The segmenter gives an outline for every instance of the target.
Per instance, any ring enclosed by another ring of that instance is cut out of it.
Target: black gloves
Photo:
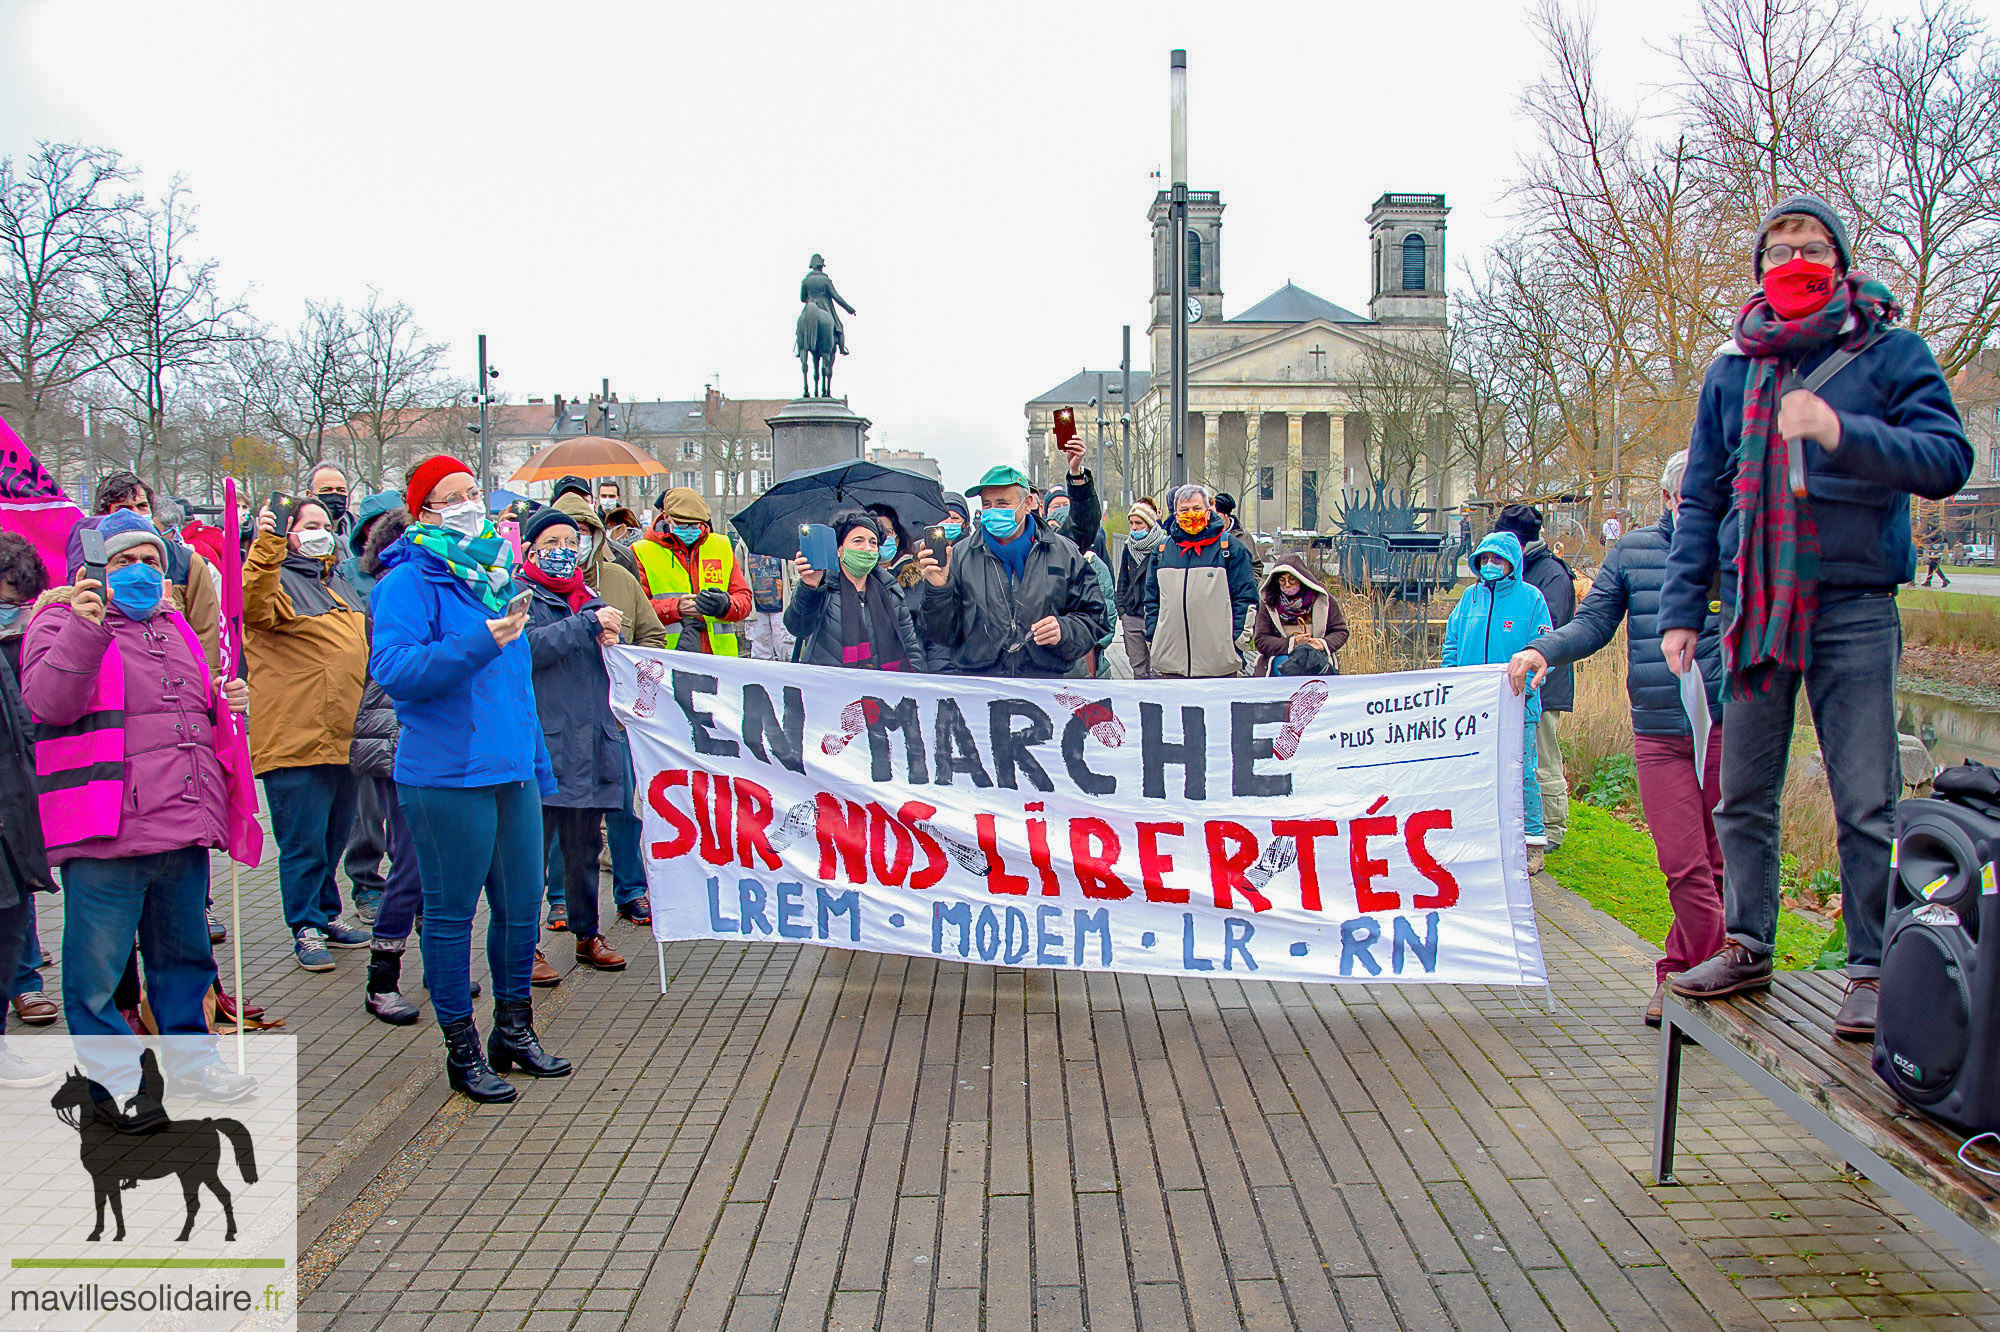
[[[694,599],[696,610],[704,616],[714,617],[724,615],[729,610],[729,594],[720,588],[706,588],[695,594]]]

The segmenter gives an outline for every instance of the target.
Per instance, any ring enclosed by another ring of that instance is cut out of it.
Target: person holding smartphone
[[[515,1064],[536,1078],[567,1076],[571,1065],[542,1049],[532,1023],[532,991],[544,846],[541,799],[557,794],[556,782],[540,726],[522,724],[536,713],[526,607],[513,608],[515,569],[511,548],[493,526],[471,468],[449,455],[436,455],[411,469],[404,504],[417,521],[380,558],[385,570],[374,589],[371,671],[395,707],[402,728],[394,763],[399,802],[412,830],[423,894],[425,980],[446,1042],[449,1085],[478,1101],[512,1101],[518,1092],[502,1075]],[[486,943],[494,996],[494,1029],[483,1051],[471,1011],[470,944],[474,912],[483,892],[491,909]]]
[[[567,929],[574,935],[576,962],[602,971],[624,970],[628,961],[608,945],[599,923],[599,860],[604,844],[600,825],[629,796],[626,780],[628,760],[622,727],[611,710],[603,649],[620,643],[623,615],[603,600],[583,577],[578,519],[561,509],[546,506],[531,516],[523,527],[524,560],[516,586],[528,595],[526,635],[531,649],[537,711],[557,790],[543,799],[547,840],[559,843],[564,879]]]
[[[285,532],[269,505],[261,510],[243,574],[245,647],[252,687],[250,734],[254,772],[262,779],[280,852],[279,874],[283,909],[298,966],[313,972],[334,969],[330,948],[357,949],[369,946],[370,931],[341,921],[342,902],[336,877],[355,819],[357,787],[350,761],[354,724],[367,669],[368,637],[361,597],[333,568],[337,544],[334,513],[317,498],[301,497],[292,503]]]
[[[892,671],[921,670],[926,655],[899,587],[880,564],[880,529],[876,515],[850,508],[833,516],[839,572],[833,575],[815,568],[802,554],[794,559],[798,579],[784,613],[785,626],[799,644],[796,660],[805,664]]]

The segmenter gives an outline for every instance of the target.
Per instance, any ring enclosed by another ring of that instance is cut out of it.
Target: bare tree
[[[301,323],[278,339],[263,335],[243,341],[232,353],[232,364],[262,434],[287,445],[299,470],[329,456],[327,437],[331,431],[337,449],[344,444],[351,454],[354,440],[345,428],[359,367],[362,336],[342,304],[307,301]],[[352,469],[352,458],[341,458],[342,465]]]
[[[349,417],[346,431],[354,443],[358,468],[374,487],[387,485],[399,444],[422,431],[426,416],[455,403],[462,390],[450,383],[444,370],[450,349],[445,344],[426,341],[412,311],[400,301],[386,303],[379,292],[371,290],[368,302],[357,314],[357,345],[352,377],[347,389]]]
[[[1346,389],[1363,423],[1363,456],[1368,480],[1414,496],[1420,477],[1430,482],[1433,503],[1443,492],[1445,461],[1441,429],[1450,405],[1450,371],[1442,343],[1424,340],[1406,340],[1395,343],[1371,342],[1359,359],[1356,379]]]
[[[162,439],[176,396],[189,379],[217,362],[229,346],[243,338],[241,305],[224,301],[218,293],[215,260],[195,258],[188,249],[195,232],[192,205],[182,178],[174,178],[165,197],[154,206],[124,212],[107,279],[111,317],[107,325],[110,347],[104,370],[120,390],[114,408],[134,425],[133,467],[144,475],[158,460]]]
[[[771,470],[770,433],[763,421],[771,405],[757,400],[734,399],[712,390],[704,400],[700,442],[703,468],[713,476],[719,474],[723,484],[718,489],[717,526],[742,508],[751,496],[761,490],[757,473]]]
[[[6,265],[0,272],[0,372],[13,380],[19,434],[53,469],[63,466],[67,428],[59,422],[68,397],[112,355],[109,325],[115,313],[106,299],[105,280],[119,238],[121,217],[139,207],[138,197],[122,190],[131,175],[111,150],[45,142],[20,163],[0,157],[0,248],[6,251]]]

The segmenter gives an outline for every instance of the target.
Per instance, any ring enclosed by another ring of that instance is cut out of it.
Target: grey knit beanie
[[[1753,277],[1762,278],[1766,234],[1775,223],[1786,216],[1805,216],[1819,222],[1827,231],[1836,250],[1839,265],[1844,272],[1853,268],[1851,245],[1846,227],[1828,203],[1813,195],[1797,194],[1781,202],[1765,217],[1760,226],[1753,262]]]

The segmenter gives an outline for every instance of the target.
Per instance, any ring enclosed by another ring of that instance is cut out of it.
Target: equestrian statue
[[[824,272],[824,261],[819,254],[811,256],[809,273],[802,279],[800,291],[802,306],[796,325],[795,350],[800,362],[806,398],[832,398],[831,379],[835,356],[848,353],[840,309],[851,315],[857,312],[839,294],[832,281]]]

